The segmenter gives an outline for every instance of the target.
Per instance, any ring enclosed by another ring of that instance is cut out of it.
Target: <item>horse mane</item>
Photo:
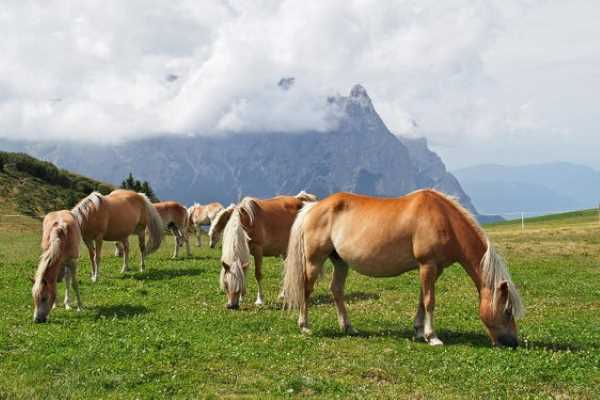
[[[227,223],[223,232],[223,240],[221,261],[229,267],[229,272],[231,275],[230,283],[236,291],[244,292],[245,286],[245,275],[243,272],[244,267],[249,264],[251,255],[249,245],[249,237],[241,221],[241,209],[247,212],[250,210],[249,216],[252,221],[254,217],[253,208],[248,208],[249,204],[248,198],[244,198],[239,205],[235,207],[229,220]],[[224,287],[225,271],[222,267],[220,278],[221,287]]]
[[[237,207],[237,210],[243,210],[248,216],[250,224],[251,226],[254,222],[255,217],[256,213],[256,210],[258,206],[256,202],[257,199],[252,197],[246,197],[241,200]]]
[[[85,220],[89,219],[91,213],[97,211],[103,198],[102,194],[96,191],[95,191],[80,201],[71,211],[71,212],[75,217],[79,225],[82,226]]]
[[[307,202],[313,202],[318,201],[318,197],[315,195],[302,190],[296,195],[294,197],[302,201]]]
[[[480,262],[481,276],[483,286],[492,289],[492,307],[495,309],[498,288],[502,282],[506,282],[508,289],[508,298],[504,309],[511,307],[514,318],[518,319],[522,317],[524,313],[524,309],[521,298],[508,270],[506,261],[497,251],[475,218],[465,207],[461,205],[457,198],[434,189],[424,189],[424,190],[442,198],[452,205],[464,218],[465,222],[473,229],[485,244],[486,250]]]
[[[34,278],[34,283],[32,291],[34,297],[38,298],[43,288],[42,284],[44,276],[49,267],[55,264],[61,253],[61,240],[60,236],[62,233],[63,236],[67,234],[67,224],[62,219],[57,222],[57,224],[52,226],[49,238],[48,248],[42,253]]]
[[[217,212],[217,213],[214,218],[211,222],[208,234],[210,235],[211,237],[214,232],[214,231],[219,224],[221,219],[225,214],[227,212],[233,209],[236,205],[233,203],[226,208],[223,208]]]

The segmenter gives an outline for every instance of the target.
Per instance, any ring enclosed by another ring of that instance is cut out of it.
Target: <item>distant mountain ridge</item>
[[[501,214],[524,211],[534,213],[541,212],[573,210],[597,207],[600,200],[600,171],[586,166],[564,162],[517,166],[507,166],[492,164],[479,165],[454,171],[455,175],[472,197],[474,203],[483,214],[488,212]]]
[[[372,195],[391,196],[403,195],[419,188],[434,187],[458,198],[463,205],[478,215],[470,199],[454,176],[447,171],[441,159],[427,148],[426,140],[397,137],[391,133],[375,110],[366,90],[361,85],[355,85],[348,96],[333,96],[326,101],[339,115],[337,128],[329,132],[273,133],[248,133],[217,136],[163,137],[144,139],[116,145],[99,145],[80,143],[33,143],[0,141],[0,148],[15,148],[53,162],[63,167],[118,184],[130,172],[140,179],[150,181],[160,199],[175,199],[184,203],[218,201],[225,203],[234,202],[247,195],[264,197],[307,190],[322,197],[338,191],[347,191]]]

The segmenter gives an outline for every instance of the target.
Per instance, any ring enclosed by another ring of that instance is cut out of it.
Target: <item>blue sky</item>
[[[562,160],[586,164],[599,168],[598,97],[600,82],[600,3],[589,1],[537,1],[533,0],[475,1],[292,1],[202,1],[128,1],[34,2],[8,0],[0,10],[0,137],[53,140],[122,141],[158,133],[218,135],[224,132],[328,130],[329,126],[323,108],[324,98],[335,93],[346,94],[355,82],[365,86],[384,120],[396,134],[426,137],[451,169],[481,163],[518,164]],[[291,75],[297,79],[289,91],[281,91],[276,82]]]

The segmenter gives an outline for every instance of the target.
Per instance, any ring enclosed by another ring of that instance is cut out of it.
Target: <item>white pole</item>
[[[525,227],[524,220],[524,212],[521,212],[521,226],[523,232]]]

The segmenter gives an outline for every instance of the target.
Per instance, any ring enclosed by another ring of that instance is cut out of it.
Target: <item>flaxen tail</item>
[[[288,245],[287,254],[284,265],[284,278],[283,282],[284,306],[291,309],[304,307],[305,298],[305,280],[306,260],[304,244],[304,220],[311,210],[317,203],[315,202],[305,204],[298,214],[291,229],[290,237]]]
[[[164,236],[164,228],[162,220],[157,210],[144,193],[138,193],[144,200],[147,219],[147,225],[148,239],[146,245],[145,255],[155,252],[160,246]]]

